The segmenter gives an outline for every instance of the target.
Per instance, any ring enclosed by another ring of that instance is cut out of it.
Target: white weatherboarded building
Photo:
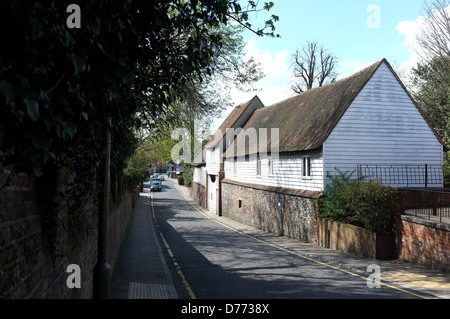
[[[227,147],[231,146],[236,134],[229,134],[236,129],[236,132],[244,126],[255,110],[265,107],[257,96],[256,96],[249,101],[234,108],[230,114],[215,133],[211,139],[204,147],[204,162],[197,165],[194,170],[193,183],[193,192],[192,197],[201,205],[211,211],[217,213],[220,211],[220,182],[223,177],[224,170],[222,156]]]
[[[246,146],[244,156],[238,156],[236,147],[229,147],[223,156],[226,182],[236,182],[242,185],[261,185],[276,188],[322,192],[327,182],[327,173],[335,175],[338,171],[364,175],[380,179],[385,184],[401,187],[443,187],[442,165],[445,146],[431,127],[387,61],[384,59],[347,78],[325,86],[312,89],[286,100],[267,107],[257,109],[244,125],[242,135],[253,130],[279,128],[279,158],[259,152],[258,147],[266,142],[265,138]],[[271,149],[271,140],[267,139],[267,149]]]

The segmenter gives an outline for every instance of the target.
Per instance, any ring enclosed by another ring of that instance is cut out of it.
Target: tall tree
[[[71,203],[82,203],[85,197],[102,190],[102,168],[106,151],[106,131],[111,132],[111,170],[118,172],[123,170],[129,157],[135,152],[138,142],[134,134],[141,121],[136,115],[145,113],[156,121],[174,102],[183,98],[186,86],[213,74],[215,70],[215,55],[223,47],[223,36],[214,31],[222,25],[238,24],[260,35],[274,36],[274,23],[279,17],[273,16],[261,27],[252,26],[249,21],[253,13],[272,10],[273,2],[266,2],[262,5],[255,1],[223,0],[183,0],[83,1],[77,23],[73,24],[67,10],[72,1],[12,0],[0,2],[1,40],[8,45],[0,45],[0,167],[8,166],[10,173],[23,172],[35,175],[45,197],[41,210],[55,213],[64,199]],[[66,189],[71,194],[58,201],[54,195],[59,194],[57,172],[71,172]],[[6,181],[0,187],[8,186]]]
[[[422,57],[422,61],[412,70],[413,83],[415,87],[413,92],[414,97],[431,122],[442,138],[448,139],[450,126],[448,119],[450,115],[450,1],[446,0],[434,0],[424,4],[426,15],[422,29],[417,38],[420,47],[417,50]]]
[[[317,42],[307,42],[307,44],[301,49],[296,50],[292,57],[293,76],[298,79],[291,87],[294,92],[301,93],[316,86],[322,87],[325,84],[336,81],[337,75],[335,70],[337,59],[333,54],[327,52],[324,47]]]
[[[120,1],[84,1],[81,7],[80,28],[71,28],[67,21],[69,15],[66,11],[70,1],[36,1],[14,0],[0,3],[0,19],[5,27],[0,30],[3,41],[9,44],[0,46],[0,150],[3,164],[12,164],[16,169],[34,173],[38,176],[45,175],[45,171],[54,169],[53,165],[66,165],[91,181],[102,161],[103,153],[103,131],[109,126],[108,118],[112,118],[113,156],[121,166],[136,147],[132,132],[136,123],[136,113],[146,112],[155,119],[166,111],[171,102],[183,96],[186,84],[214,73],[214,56],[222,47],[223,37],[214,31],[218,26],[236,23],[261,35],[274,36],[274,23],[278,18],[273,16],[261,27],[254,27],[249,23],[251,14],[263,10],[269,11],[274,4],[268,1],[262,6],[254,1],[248,1],[247,7],[241,7],[242,1],[176,0],[172,1],[152,0]]]
[[[450,57],[450,0],[432,0],[434,1],[425,2],[424,9],[426,15],[422,29],[417,38],[420,48],[419,52],[424,60],[428,61],[432,60],[436,57],[442,57],[440,58]]]
[[[446,0],[432,0],[424,4],[426,15],[422,29],[417,38],[419,45],[417,52],[421,55],[422,60],[412,71],[412,82],[414,86],[412,93],[419,106],[424,112],[432,125],[446,144],[450,146],[450,37],[450,1]],[[447,151],[444,155],[444,183],[446,187],[450,187],[450,155]]]

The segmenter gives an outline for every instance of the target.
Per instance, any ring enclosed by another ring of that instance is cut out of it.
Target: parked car
[[[162,189],[161,180],[158,178],[152,178],[151,181],[150,187],[150,191],[161,191]]]
[[[165,179],[165,175],[159,175],[158,178],[162,181],[166,180]]]

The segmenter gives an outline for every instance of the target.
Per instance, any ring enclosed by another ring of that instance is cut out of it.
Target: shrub
[[[352,174],[344,173],[338,171],[339,175],[334,176],[327,174],[331,181],[331,184],[327,186],[323,196],[319,201],[319,217],[326,218],[334,221],[351,224],[369,229],[376,232],[393,232],[396,215],[396,189],[391,187],[382,185],[378,180],[367,180],[364,178],[352,178]]]
[[[184,176],[184,183],[186,187],[191,187],[192,185],[193,180],[194,168],[192,165],[186,164],[184,167],[183,178]]]

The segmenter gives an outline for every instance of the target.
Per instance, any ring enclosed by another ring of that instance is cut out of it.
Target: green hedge
[[[338,171],[339,174],[334,176],[327,174],[331,182],[326,188],[323,196],[319,200],[319,217],[366,228],[378,232],[393,232],[396,216],[397,198],[397,190],[391,187],[382,185],[379,181],[360,178],[352,178],[353,173],[343,173]]]
[[[184,171],[183,173],[184,183],[186,187],[191,187],[192,185],[193,180],[194,168],[192,165],[187,164],[185,165],[184,166]]]

